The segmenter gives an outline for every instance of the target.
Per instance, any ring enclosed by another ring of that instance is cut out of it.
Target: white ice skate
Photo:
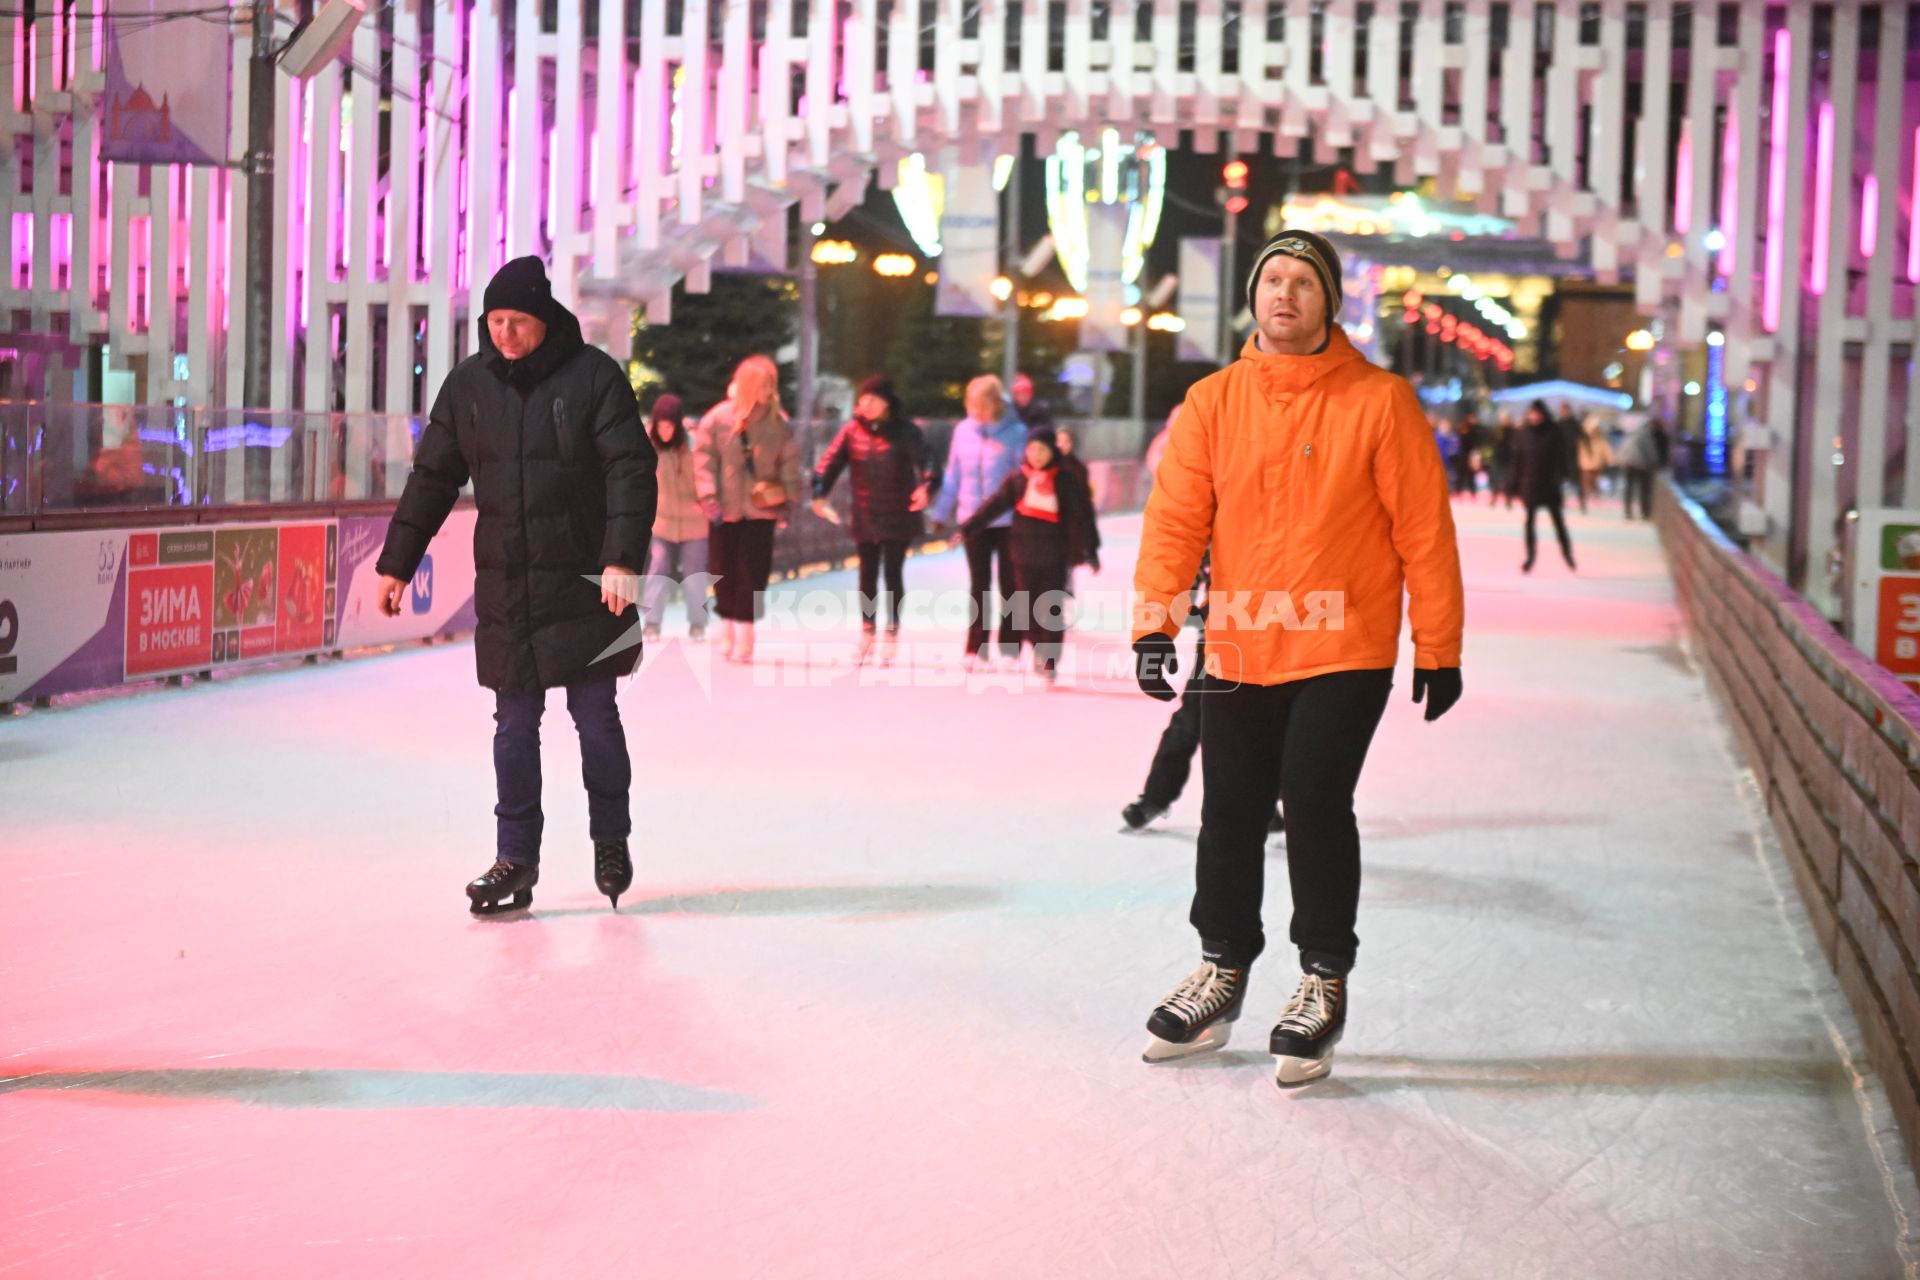
[[[1247,970],[1222,967],[1212,961],[1203,961],[1202,965],[1180,983],[1156,1009],[1147,1024],[1151,1036],[1141,1056],[1146,1063],[1161,1063],[1185,1058],[1223,1048],[1230,1038],[1232,1024],[1240,1014],[1245,992]]]
[[[1343,1035],[1347,1009],[1346,980],[1307,971],[1271,1033],[1270,1051],[1276,1060],[1276,1084],[1286,1089],[1311,1082],[1330,1074],[1335,1047]]]

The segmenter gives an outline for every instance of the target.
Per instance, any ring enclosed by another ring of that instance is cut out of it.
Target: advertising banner
[[[233,28],[223,12],[212,16],[203,0],[115,0],[107,12],[107,50],[99,148],[102,160],[138,163],[222,164],[227,160]]]
[[[1862,508],[1855,528],[1852,561],[1851,638],[1858,649],[1916,689],[1920,689],[1920,510]]]
[[[999,194],[993,186],[991,163],[949,165],[945,185],[945,203],[940,222],[941,260],[936,291],[935,311],[940,316],[984,317],[998,314],[1001,306],[990,290],[999,272]]]
[[[208,527],[179,530],[133,532],[127,536],[128,567],[124,675],[131,680],[177,672],[209,669],[214,659],[214,531]]]
[[[0,537],[0,702],[14,702],[340,648],[336,635],[339,529],[333,519],[281,523],[146,529],[27,533]],[[471,552],[465,594],[471,598]],[[416,622],[412,636],[430,634]]]
[[[1125,308],[1124,257],[1129,206],[1123,203],[1107,204],[1094,203],[1087,206],[1088,228],[1088,258],[1086,300],[1089,310],[1081,325],[1081,348],[1092,351],[1119,351],[1129,349],[1131,329],[1122,322],[1122,313]]]
[[[1216,365],[1220,363],[1221,241],[1216,237],[1184,237],[1179,241],[1178,290],[1178,312],[1186,324],[1176,339],[1176,359],[1183,361],[1202,361]]]
[[[126,597],[125,532],[116,530],[36,533],[0,536],[0,702],[12,702],[120,684],[122,676],[123,621]]]
[[[473,540],[477,512],[467,507],[454,509],[433,541],[406,595],[399,618],[386,618],[378,609],[378,575],[375,564],[384,541],[389,520],[384,516],[342,518],[339,522],[337,647],[352,648],[385,645],[442,633],[470,631],[475,626]]]

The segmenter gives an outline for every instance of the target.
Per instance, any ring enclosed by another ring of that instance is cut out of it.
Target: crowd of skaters
[[[804,475],[798,439],[779,399],[777,369],[769,357],[754,354],[735,369],[724,399],[693,421],[676,394],[660,394],[648,413],[648,433],[660,457],[658,505],[646,585],[644,640],[661,637],[669,582],[679,580],[687,600],[689,639],[705,640],[708,626],[707,584],[711,582],[722,656],[733,663],[753,660],[755,624],[771,572],[775,536],[797,513],[804,489],[813,514],[845,528],[857,557],[861,630],[853,652],[854,662],[890,664],[897,656],[907,551],[927,531],[962,542],[969,570],[970,619],[963,646],[967,670],[1017,667],[1028,649],[1035,672],[1050,681],[1056,676],[1065,621],[1061,606],[1073,570],[1083,564],[1098,572],[1099,534],[1086,466],[1072,452],[1072,436],[1022,373],[1009,391],[995,375],[976,376],[965,388],[965,415],[953,428],[944,464],[937,467],[924,432],[905,412],[890,379],[879,373],[858,384],[851,413]],[[847,511],[835,508],[829,499],[844,473],[848,479]]]
[[[1581,417],[1563,400],[1556,415],[1544,400],[1535,399],[1518,420],[1503,409],[1487,424],[1476,410],[1466,412],[1457,423],[1440,415],[1431,418],[1436,443],[1446,468],[1452,494],[1472,501],[1483,493],[1488,503],[1522,507],[1525,554],[1521,571],[1531,573],[1537,558],[1536,518],[1544,512],[1549,519],[1567,568],[1577,568],[1565,518],[1565,505],[1570,494],[1583,515],[1600,496],[1620,494],[1625,518],[1650,519],[1653,477],[1672,463],[1673,447],[1669,433],[1657,416],[1644,416],[1630,427],[1594,412]]]

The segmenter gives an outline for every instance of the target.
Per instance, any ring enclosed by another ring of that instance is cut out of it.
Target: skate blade
[[[1281,1055],[1276,1056],[1276,1084],[1282,1088],[1292,1088],[1311,1083],[1330,1074],[1333,1054],[1329,1052],[1325,1056],[1315,1059]]]
[[[490,902],[476,901],[470,905],[470,914],[477,916],[492,916],[530,911],[532,899],[531,893],[515,895],[511,900]]]
[[[1220,1023],[1208,1028],[1189,1042],[1179,1043],[1165,1040],[1151,1033],[1141,1059],[1148,1064],[1176,1061],[1224,1048],[1230,1039],[1231,1023]]]

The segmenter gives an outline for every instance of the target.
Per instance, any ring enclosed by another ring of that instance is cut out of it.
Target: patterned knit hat
[[[1246,300],[1250,311],[1254,308],[1256,288],[1265,264],[1275,255],[1284,255],[1304,261],[1313,268],[1323,287],[1328,306],[1327,317],[1329,326],[1335,323],[1343,302],[1341,261],[1333,245],[1323,237],[1309,230],[1282,230],[1264,246],[1256,257],[1246,283]]]

